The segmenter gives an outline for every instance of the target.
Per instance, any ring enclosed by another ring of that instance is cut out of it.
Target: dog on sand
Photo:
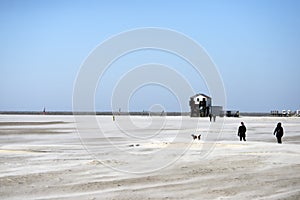
[[[197,135],[193,134],[191,135],[194,140],[198,139],[199,141],[201,138],[201,134]]]

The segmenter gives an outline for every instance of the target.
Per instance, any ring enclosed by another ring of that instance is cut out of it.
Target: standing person
[[[280,121],[277,125],[277,127],[275,129],[273,134],[275,135],[276,134],[277,141],[280,145],[282,142],[282,140],[281,139],[284,133],[283,126],[282,128]]]
[[[242,138],[245,142],[246,141],[245,137],[246,139],[246,128],[243,122],[241,122],[241,126],[239,126],[238,131],[238,136],[240,137],[240,141],[242,141]]]
[[[209,117],[211,123],[212,120],[212,114],[210,112]]]

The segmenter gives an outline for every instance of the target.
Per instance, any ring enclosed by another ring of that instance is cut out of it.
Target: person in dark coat
[[[238,131],[238,136],[240,137],[240,141],[242,141],[242,138],[245,142],[246,141],[245,137],[246,139],[246,128],[243,122],[241,122],[241,126],[239,126]]]
[[[283,126],[282,128],[280,121],[277,125],[277,127],[275,129],[273,134],[276,135],[277,141],[280,145],[282,142],[282,138],[284,133]]]

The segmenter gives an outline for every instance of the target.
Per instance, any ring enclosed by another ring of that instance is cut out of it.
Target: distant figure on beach
[[[43,112],[44,116],[46,113],[46,108],[44,107]]]
[[[277,125],[277,127],[275,129],[273,134],[276,135],[277,141],[280,145],[282,142],[282,138],[284,133],[283,126],[282,128],[280,121]]]
[[[213,120],[215,123],[216,119],[216,115],[213,115]]]
[[[213,117],[211,113],[209,115],[210,123],[212,121],[212,117]]]
[[[240,141],[242,141],[242,138],[245,142],[246,141],[245,137],[246,139],[246,128],[243,122],[241,122],[241,126],[239,126],[238,131],[238,136],[240,137]]]

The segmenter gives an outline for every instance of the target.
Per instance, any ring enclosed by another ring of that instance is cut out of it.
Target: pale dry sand
[[[198,119],[186,117],[131,117],[133,125],[128,123],[128,117],[122,116],[116,116],[116,121],[112,121],[112,116],[98,116],[97,120],[101,126],[102,134],[96,134],[99,130],[81,121],[85,126],[77,133],[74,116],[22,116],[0,115],[0,199],[296,199],[300,199],[300,118],[251,117],[231,118],[224,118],[224,125],[219,117],[216,125],[209,126],[209,119]],[[281,121],[285,130],[283,144],[277,144],[272,133],[278,121]],[[240,121],[244,121],[248,129],[247,136],[247,142],[239,142],[236,133]],[[202,134],[201,140],[192,140],[191,133]],[[91,121],[87,117],[80,120]],[[221,127],[221,135],[216,131]]]

